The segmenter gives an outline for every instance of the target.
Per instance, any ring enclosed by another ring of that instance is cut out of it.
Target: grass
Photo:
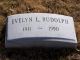
[[[80,49],[80,0],[0,0],[0,59],[3,60],[3,59],[8,60],[45,60],[43,59],[50,60],[80,60],[80,51],[76,49],[72,49],[68,48],[64,49],[65,48],[60,49],[48,48],[25,48],[19,49],[21,48],[14,48],[8,49],[10,48],[4,48],[4,40],[5,30],[5,26],[6,20],[5,20],[8,15],[16,14],[21,13],[28,13],[32,12],[33,14],[33,12],[48,13],[52,13],[61,14],[69,16],[72,16],[74,18],[76,31],[78,42],[78,49]]]

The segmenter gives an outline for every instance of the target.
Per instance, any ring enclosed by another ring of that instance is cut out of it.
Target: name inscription
[[[61,15],[55,14],[41,13],[28,13],[26,14],[19,14],[8,16],[8,40],[19,38],[32,37],[59,37],[71,39],[76,39],[74,25],[73,18],[68,16]]]

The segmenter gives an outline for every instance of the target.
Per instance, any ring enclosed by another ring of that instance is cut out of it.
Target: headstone
[[[73,18],[69,16],[60,15],[58,14],[42,13],[27,13],[23,14],[17,14],[9,16],[8,15],[7,25],[6,36],[5,43],[5,47],[8,47],[6,48],[11,47],[60,47],[58,48],[63,47],[69,47],[73,48],[77,46],[77,41],[75,31]]]

